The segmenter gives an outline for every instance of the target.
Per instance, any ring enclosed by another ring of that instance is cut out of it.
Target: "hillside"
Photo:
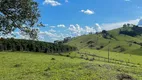
[[[129,53],[136,54],[141,54],[142,52],[142,27],[135,26],[135,25],[126,24],[121,28],[120,28],[108,31],[103,30],[102,32],[94,34],[83,35],[72,39],[72,40],[67,43],[66,44],[78,47],[78,49],[84,49],[86,48],[99,50],[103,50],[107,51],[109,49],[110,51],[117,52]]]

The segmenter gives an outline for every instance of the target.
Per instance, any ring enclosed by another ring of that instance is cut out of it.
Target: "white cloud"
[[[46,35],[50,37],[56,37],[56,34],[55,34],[51,32],[46,31],[42,31],[38,34],[41,35],[39,36]]]
[[[61,25],[57,25],[57,27],[64,28],[65,28],[65,25],[63,24],[59,24]]]
[[[71,32],[73,37],[74,36],[80,36],[84,34],[87,34],[91,32],[93,33],[97,32],[101,32],[103,30],[110,30],[122,27],[123,25],[129,23],[129,24],[133,24],[137,25],[140,19],[134,19],[136,20],[132,20],[121,22],[110,23],[106,23],[99,25],[101,24],[96,23],[94,27],[85,26],[84,28],[82,27],[78,24],[74,25],[70,25],[69,29]]]
[[[2,35],[0,37],[3,37],[3,38],[12,38],[13,37],[13,38],[18,38],[18,39],[29,39],[29,36],[26,35],[24,35],[19,31],[18,32],[12,32],[12,34]],[[13,34],[13,35],[12,35]]]
[[[41,31],[39,34],[39,40],[45,41],[52,42],[56,40],[62,40],[66,37],[71,36],[69,34],[57,33],[58,32],[54,33],[56,32],[45,31]]]
[[[39,36],[39,40],[43,41],[47,41],[52,42],[53,40],[53,38],[58,38],[58,35],[55,33],[50,32],[46,31],[42,31],[38,34]]]
[[[78,24],[74,25],[70,25],[69,30],[70,32],[71,30],[72,36],[80,36],[84,34],[87,34],[91,32],[93,33],[97,32],[101,32],[103,30],[110,30],[122,27],[123,25],[129,23],[129,24],[133,24],[137,25],[140,20],[141,19],[134,19],[136,20],[131,20],[122,22],[108,23],[100,24],[96,23],[94,27],[85,26],[84,28],[82,27]]]
[[[84,31],[83,28],[79,27],[81,26],[77,24],[75,25],[70,25],[69,29],[72,33],[73,36],[78,36],[82,35],[83,31]]]
[[[85,26],[85,28],[83,28],[79,25],[77,24],[75,25],[70,25],[69,29],[71,32],[73,37],[74,36],[82,36],[80,35],[91,33],[89,32],[95,33],[96,31],[94,27]]]
[[[96,31],[97,30],[93,27],[85,26],[85,30],[86,34],[91,33],[89,32],[95,33]]]
[[[14,35],[8,34],[6,35],[0,35],[0,39],[1,37],[4,38],[10,38],[14,37]]]
[[[48,4],[46,5],[50,4],[52,6],[58,6],[62,4],[55,0],[44,0],[43,4]]]
[[[82,10],[80,11],[86,14],[90,15],[94,14],[94,11],[92,10],[86,9],[88,10]]]
[[[137,25],[140,19],[134,19],[136,20],[131,20],[122,22],[110,23],[105,23],[100,25],[102,29],[103,28],[105,30],[110,30],[122,27],[123,25],[129,23],[129,24],[133,24]]]
[[[97,23],[95,25],[96,32],[101,32],[102,30],[101,26]]]
[[[54,32],[52,33],[56,32],[56,30],[50,29],[49,32]]]

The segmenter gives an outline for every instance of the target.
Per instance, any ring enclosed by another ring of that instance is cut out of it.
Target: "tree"
[[[126,28],[128,26],[125,24],[124,23],[123,28]]]
[[[0,0],[0,31],[1,35],[5,35],[10,33],[10,34],[17,29],[19,29],[19,30],[24,32],[29,33],[31,32],[34,26],[37,26],[38,19],[40,16],[38,7],[38,3],[32,0]]]
[[[103,34],[107,34],[107,31],[105,30],[102,31]]]
[[[108,34],[109,33],[105,30],[103,30],[102,33],[103,37],[106,38],[107,38]]]
[[[39,29],[33,29],[28,32],[22,31],[21,30],[20,35],[21,35],[25,37],[26,37],[26,39],[34,40],[38,40],[38,37]]]

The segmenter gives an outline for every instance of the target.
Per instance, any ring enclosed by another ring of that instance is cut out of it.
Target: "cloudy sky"
[[[60,40],[68,36],[74,37],[75,36],[79,36],[83,34],[87,34],[91,32],[95,32],[103,30],[109,30],[120,27],[124,24],[127,23],[137,24],[142,16],[142,0],[34,0],[37,1],[39,3],[39,7],[41,15],[40,21],[47,27],[41,28],[40,27],[39,39],[45,41],[53,42],[55,40]]]

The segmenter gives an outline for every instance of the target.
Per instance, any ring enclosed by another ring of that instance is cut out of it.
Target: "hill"
[[[142,54],[142,27],[139,27],[135,25],[129,24],[124,24],[122,28],[120,28],[108,31],[103,30],[102,32],[94,34],[83,35],[72,39],[72,40],[65,44],[67,44],[72,46],[76,46],[79,49],[84,49],[88,48],[91,49],[102,50],[107,51],[108,49],[113,52],[119,52],[135,54]]]

